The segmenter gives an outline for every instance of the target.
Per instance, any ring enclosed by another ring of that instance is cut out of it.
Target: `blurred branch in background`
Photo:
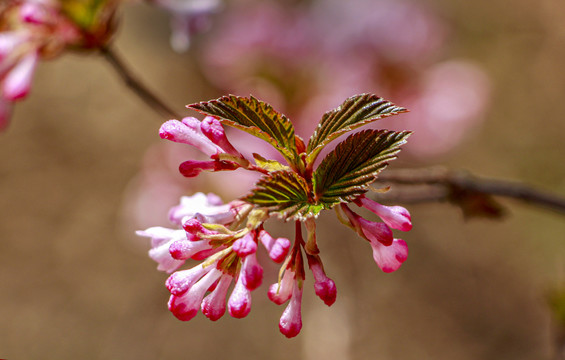
[[[108,47],[101,47],[101,53],[108,62],[109,62],[119,75],[129,89],[130,89],[146,103],[151,108],[164,117],[171,118],[181,119],[182,117],[166,104],[156,95],[134,76],[125,63],[116,52],[116,51]]]
[[[519,182],[494,179],[487,179],[476,176],[466,171],[458,171],[450,170],[444,167],[429,167],[431,168],[390,170],[379,175],[378,183],[401,185],[392,191],[378,195],[380,199],[394,202],[413,203],[436,202],[448,201],[460,207],[466,217],[480,216],[495,217],[502,217],[506,211],[492,196],[499,196],[513,198],[529,204],[546,208],[565,215],[565,196],[541,190]]]

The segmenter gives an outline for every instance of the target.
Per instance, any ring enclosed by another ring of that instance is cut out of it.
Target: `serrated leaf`
[[[270,211],[271,212],[276,212],[279,217],[286,220],[297,219],[303,219],[309,217],[315,217],[322,210],[322,206],[311,204],[310,190],[306,180],[293,171],[278,171],[269,174],[260,179],[251,193],[242,199],[247,202]]]
[[[297,152],[294,128],[290,120],[284,115],[276,111],[268,104],[257,99],[252,96],[248,98],[232,95],[228,95],[215,100],[188,105],[188,107],[196,110],[204,114],[217,118],[220,122],[247,132],[266,141],[277,149],[291,164],[295,164],[297,160]]]
[[[270,172],[274,171],[289,170],[291,169],[287,166],[286,166],[275,160],[267,159],[256,153],[252,154],[255,160],[256,165],[261,168]]]
[[[313,163],[321,150],[325,146],[333,140],[347,132],[364,125],[382,118],[408,111],[374,94],[360,94],[347,99],[338,107],[324,114],[318,126],[309,141],[307,149],[307,163]]]
[[[360,195],[368,190],[369,185],[375,180],[378,173],[384,169],[400,150],[400,146],[404,144],[411,133],[406,131],[399,132],[384,130],[365,130],[350,136],[342,142],[331,152],[326,156],[313,174],[314,184],[314,191],[317,202],[323,204],[325,208],[329,208],[338,203],[353,201]]]

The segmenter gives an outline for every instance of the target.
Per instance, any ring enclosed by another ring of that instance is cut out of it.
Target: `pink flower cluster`
[[[80,33],[76,26],[65,17],[60,11],[61,2],[54,0],[22,0],[10,2],[0,15],[0,129],[4,129],[8,124],[11,111],[12,103],[26,97],[29,93],[34,72],[39,58],[48,58],[56,55],[67,45],[80,40]]]
[[[293,244],[288,238],[275,238],[265,230],[264,223],[273,215],[266,210],[241,200],[236,200],[225,204],[214,194],[197,193],[192,196],[181,197],[180,204],[170,209],[169,220],[177,228],[153,227],[137,232],[138,235],[151,238],[150,257],[158,263],[158,269],[171,274],[165,283],[171,294],[168,304],[169,310],[180,320],[187,321],[195,317],[199,310],[211,320],[216,321],[224,315],[227,309],[231,317],[245,318],[251,310],[252,294],[263,282],[263,267],[258,263],[257,252],[262,247],[274,263],[281,264],[278,281],[270,285],[267,293],[270,300],[279,305],[288,303],[279,321],[279,330],[287,337],[295,337],[302,329],[301,303],[305,278],[304,256],[313,276],[315,294],[329,307],[336,301],[337,291],[334,281],[326,275],[316,242],[315,221],[312,217],[304,220],[308,238],[303,238],[301,221],[295,221],[296,234]],[[198,149],[211,159],[206,161],[186,161],[180,165],[180,172],[187,177],[192,177],[203,171],[226,171],[238,168],[254,171],[265,171],[254,166],[238,151],[229,142],[219,121],[209,116],[202,121],[188,116],[181,121],[173,120],[165,122],[160,129],[160,136],[165,139],[189,145]],[[398,206],[384,206],[361,195],[354,203],[375,213],[384,222],[375,222],[364,219],[344,204],[336,206],[340,220],[369,242],[372,248],[375,262],[385,273],[397,270],[406,259],[408,252],[406,242],[393,237],[392,229],[407,231],[412,228],[410,215],[406,209]],[[189,260],[200,261],[197,265],[185,270],[178,269]]]

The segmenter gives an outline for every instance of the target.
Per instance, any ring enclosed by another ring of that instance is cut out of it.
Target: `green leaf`
[[[255,160],[256,165],[261,168],[270,172],[284,170],[289,170],[291,169],[287,166],[286,166],[275,160],[267,159],[256,153],[252,154]]]
[[[330,208],[338,203],[352,201],[368,190],[369,185],[375,180],[378,173],[384,169],[400,150],[400,146],[404,144],[411,133],[407,131],[399,132],[384,130],[365,130],[358,133],[351,135],[326,156],[313,174],[315,199],[317,203],[323,204],[324,208]]]
[[[94,27],[98,26],[100,22],[107,22],[109,17],[111,17],[117,5],[118,1],[114,0],[60,0],[62,5],[63,11],[79,26],[83,29],[89,31],[93,30]]]
[[[309,141],[307,149],[307,163],[313,163],[321,150],[325,146],[330,142],[347,132],[364,125],[382,118],[407,111],[407,110],[373,94],[360,94],[347,99],[338,107],[324,114],[318,126]]]
[[[271,212],[276,212],[279,217],[286,220],[299,219],[304,219],[310,217],[316,217],[323,207],[311,203],[310,189],[306,180],[293,171],[277,171],[269,174],[260,179],[251,193],[242,199],[247,202],[270,211]]]
[[[228,95],[215,100],[188,105],[188,107],[196,110],[202,113],[216,118],[223,123],[247,132],[266,141],[277,149],[285,158],[291,164],[296,164],[298,160],[294,128],[290,120],[284,115],[276,111],[268,104],[257,99],[252,96],[248,98],[232,95]]]

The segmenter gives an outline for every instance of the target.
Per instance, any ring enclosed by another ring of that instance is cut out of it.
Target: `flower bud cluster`
[[[274,238],[262,227],[267,215],[262,210],[253,210],[251,205],[238,201],[223,205],[216,195],[199,193],[189,197],[183,197],[180,204],[170,210],[170,219],[172,223],[182,226],[182,230],[159,227],[153,227],[136,233],[152,239],[152,247],[148,255],[158,263],[158,270],[172,273],[165,283],[170,292],[169,309],[178,318],[185,321],[192,319],[201,308],[204,315],[214,321],[223,316],[227,307],[231,316],[237,318],[242,318],[248,315],[251,309],[251,292],[262,284],[263,270],[257,259],[258,244],[262,244],[274,262],[281,263],[286,258],[290,248],[290,240],[283,238]],[[187,270],[177,270],[189,259],[203,261],[197,265]],[[235,284],[228,298],[231,283]]]
[[[51,58],[60,53],[67,45],[75,43],[80,39],[80,31],[61,11],[61,2],[54,0],[23,0],[19,1],[10,1],[6,8],[0,14],[0,129],[6,128],[11,112],[12,103],[26,97],[29,93],[34,72],[39,58]]]
[[[274,263],[281,264],[278,281],[270,285],[267,292],[268,298],[278,305],[287,304],[279,322],[279,330],[287,337],[297,336],[302,327],[301,306],[305,276],[304,256],[314,279],[314,293],[329,307],[336,301],[337,291],[334,281],[326,275],[316,240],[316,223],[312,217],[295,221],[295,238],[293,243],[287,238],[274,238],[264,227],[264,222],[275,214],[268,210],[242,200],[236,200],[225,204],[214,194],[197,193],[192,196],[181,197],[180,204],[170,210],[168,220],[178,228],[153,227],[136,233],[152,239],[152,247],[148,255],[158,263],[158,269],[170,273],[166,285],[171,294],[168,305],[170,311],[179,319],[185,321],[194,318],[200,309],[205,316],[214,321],[223,316],[227,310],[232,317],[242,318],[248,315],[251,309],[251,292],[259,288],[263,281],[263,268],[258,260],[257,253],[261,245]],[[193,146],[209,157],[209,161],[187,161],[181,164],[180,171],[184,176],[192,177],[203,171],[225,171],[240,168],[248,170],[265,172],[266,170],[252,164],[231,145],[220,122],[210,116],[201,121],[190,117],[179,120],[170,120],[161,125],[160,134],[162,138]],[[340,220],[370,242],[375,262],[385,272],[396,271],[407,258],[407,247],[404,241],[393,237],[392,229],[407,231],[412,228],[410,215],[406,209],[398,206],[385,206],[368,199],[362,195],[354,202],[378,215],[384,222],[374,222],[364,219],[343,203],[336,207]],[[199,261],[198,265],[185,270],[178,269],[189,260]],[[306,240],[302,237],[302,220],[305,224]]]

